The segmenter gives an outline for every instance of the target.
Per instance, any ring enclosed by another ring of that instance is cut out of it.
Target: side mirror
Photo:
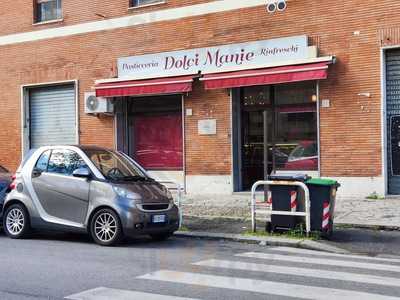
[[[42,171],[36,168],[34,168],[32,172],[32,178],[34,178],[39,177],[42,173]]]
[[[81,167],[73,171],[72,175],[75,177],[84,178],[90,178],[91,176],[91,174],[88,168],[84,167]]]

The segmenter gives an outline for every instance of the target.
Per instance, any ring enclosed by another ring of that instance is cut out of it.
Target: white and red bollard
[[[290,204],[291,212],[296,212],[297,210],[297,191],[291,191],[290,194]]]
[[[330,206],[329,202],[324,202],[323,205],[322,225],[322,230],[324,231],[329,230],[330,211]]]
[[[272,192],[270,191],[267,192],[267,197],[266,201],[267,205],[272,205]]]

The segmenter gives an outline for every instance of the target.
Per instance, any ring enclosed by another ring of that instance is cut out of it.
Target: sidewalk
[[[367,199],[351,198],[340,198],[336,200],[335,217],[335,224],[348,225],[358,227],[375,227],[383,229],[396,230],[400,230],[400,198],[391,198],[371,200]],[[246,193],[229,196],[212,195],[206,196],[185,196],[183,203],[183,213],[187,216],[214,217],[237,218],[246,219],[250,220],[250,195]]]

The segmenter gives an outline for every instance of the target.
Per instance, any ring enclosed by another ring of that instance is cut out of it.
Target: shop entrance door
[[[276,85],[247,87],[236,90],[233,94],[233,146],[234,191],[248,191],[256,181],[265,179],[270,174],[286,175],[303,173],[312,176],[318,176],[318,139],[316,93],[315,82],[304,82]]]
[[[400,70],[399,72],[400,64],[400,49],[386,51],[386,108],[387,120],[386,118],[387,126],[387,172],[388,194],[399,195],[400,193],[400,108],[400,89],[399,82]]]
[[[400,187],[400,116],[392,116],[390,119],[390,163],[391,161],[390,170],[390,193],[399,193]]]
[[[254,182],[265,178],[265,170],[269,175],[273,169],[273,164],[271,151],[273,114],[270,108],[265,107],[264,110],[242,110],[242,135],[243,139],[242,148],[242,182],[244,190],[249,190]],[[265,144],[268,145],[266,153],[264,152]]]

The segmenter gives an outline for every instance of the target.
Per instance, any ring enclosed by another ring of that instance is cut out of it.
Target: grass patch
[[[272,232],[270,233],[264,230],[258,230],[255,232],[248,230],[244,232],[244,235],[258,237],[278,237],[296,239],[298,239],[319,240],[321,239],[321,233],[317,231],[310,232],[309,236],[307,238],[307,236],[304,229],[300,226],[295,229],[291,229],[286,231],[276,232]]]
[[[366,197],[366,199],[373,200],[381,200],[386,199],[382,196],[381,196],[375,192],[372,193]]]
[[[179,231],[187,232],[190,231],[188,227],[184,225],[182,225],[179,229]]]

